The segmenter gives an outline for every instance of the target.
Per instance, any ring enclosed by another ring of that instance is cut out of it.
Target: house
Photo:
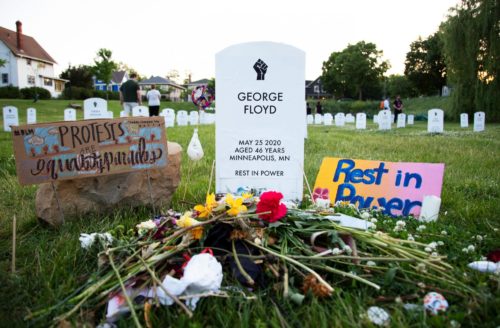
[[[110,83],[107,87],[108,91],[118,92],[121,85],[123,83],[129,80],[129,76],[127,72],[125,71],[115,71],[113,72],[112,73],[112,77]],[[106,86],[105,82],[100,80],[95,80],[94,85],[95,90],[100,90],[104,91],[106,90]]]
[[[317,99],[322,98],[329,98],[332,96],[324,90],[322,86],[321,79],[319,76],[317,79],[313,80],[306,80],[305,83],[305,89],[306,99],[313,98]]]
[[[159,90],[162,95],[168,95],[168,99],[174,101],[181,101],[181,93],[186,90],[186,88],[177,84],[168,78],[164,78],[159,76],[152,76],[148,79],[139,81],[139,85],[141,89],[144,96],[150,88],[151,90],[151,85],[156,85],[156,89]]]
[[[5,60],[5,65],[0,68],[0,87],[11,85],[21,88],[32,87],[39,87],[47,89],[51,94],[52,97],[58,97],[63,91],[66,80],[55,77],[54,70],[55,61],[40,45],[35,39],[22,33],[22,22],[16,21],[16,32],[0,26],[0,59]]]
[[[199,86],[206,86],[209,84],[210,80],[208,79],[203,79],[191,82],[189,78],[189,82],[186,84],[185,85],[188,90],[192,90]]]

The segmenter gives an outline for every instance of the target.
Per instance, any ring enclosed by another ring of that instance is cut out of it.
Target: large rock
[[[137,171],[129,173],[115,174],[97,177],[60,181],[54,183],[57,193],[57,199],[51,183],[40,184],[36,194],[36,213],[39,218],[53,225],[58,225],[66,221],[82,215],[92,213],[108,213],[117,208],[127,208],[154,204],[157,209],[169,203],[180,181],[180,168],[182,149],[180,145],[176,143],[168,142],[168,164],[165,168]],[[59,204],[64,214],[64,220],[59,209]],[[148,181],[148,171],[150,179],[150,187]]]

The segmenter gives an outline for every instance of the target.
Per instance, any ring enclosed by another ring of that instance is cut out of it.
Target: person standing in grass
[[[316,114],[323,114],[323,111],[322,106],[320,101],[318,101],[316,105]]]
[[[123,109],[128,116],[130,116],[133,108],[137,106],[142,104],[141,97],[140,88],[137,82],[137,73],[130,73],[130,79],[121,85],[119,90],[120,100],[120,104],[122,105]]]
[[[401,100],[399,95],[398,95],[395,100],[394,103],[395,114],[394,119],[394,123],[398,123],[397,122],[398,115],[402,113],[403,111],[403,104],[402,100]]]
[[[159,114],[160,102],[161,96],[160,92],[156,89],[156,85],[154,83],[152,86],[151,84],[151,89],[147,92],[146,97],[148,99],[149,113],[150,116],[158,116]]]

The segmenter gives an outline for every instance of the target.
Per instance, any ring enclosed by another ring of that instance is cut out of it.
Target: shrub
[[[30,87],[28,88],[24,88],[20,90],[21,96],[23,99],[51,99],[51,95],[49,91],[46,89],[38,87]]]
[[[68,100],[72,99],[77,100],[82,100],[93,97],[93,91],[94,90],[81,87],[76,87],[72,86],[74,87],[68,87],[64,89],[63,95],[64,99],[68,99]]]
[[[15,87],[11,85],[4,87],[0,87],[0,98],[2,98],[15,99],[20,98],[20,92],[18,87]]]
[[[93,90],[93,97],[98,97],[103,99],[114,100],[119,100],[119,93],[117,92],[108,91],[98,90]],[[107,97],[106,95],[107,93]]]

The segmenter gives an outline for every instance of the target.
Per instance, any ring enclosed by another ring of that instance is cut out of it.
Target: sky
[[[288,44],[304,50],[306,54],[306,79],[312,80],[321,75],[322,63],[327,60],[332,52],[341,51],[349,45],[362,41],[375,43],[378,49],[383,51],[383,59],[390,62],[391,67],[387,74],[403,74],[405,57],[410,48],[410,44],[420,36],[425,38],[437,31],[439,26],[446,18],[449,8],[458,4],[459,0],[248,0],[191,0],[187,1],[153,0],[147,1],[117,0],[0,0],[0,26],[16,31],[16,20],[23,22],[23,33],[35,38],[57,62],[56,73],[63,72],[68,66],[91,65],[100,47],[110,49],[115,62],[123,62],[143,76],[166,76],[171,70],[178,70],[180,82],[190,74],[193,80],[215,77],[215,54],[229,46],[240,43],[259,41],[270,41]]]

